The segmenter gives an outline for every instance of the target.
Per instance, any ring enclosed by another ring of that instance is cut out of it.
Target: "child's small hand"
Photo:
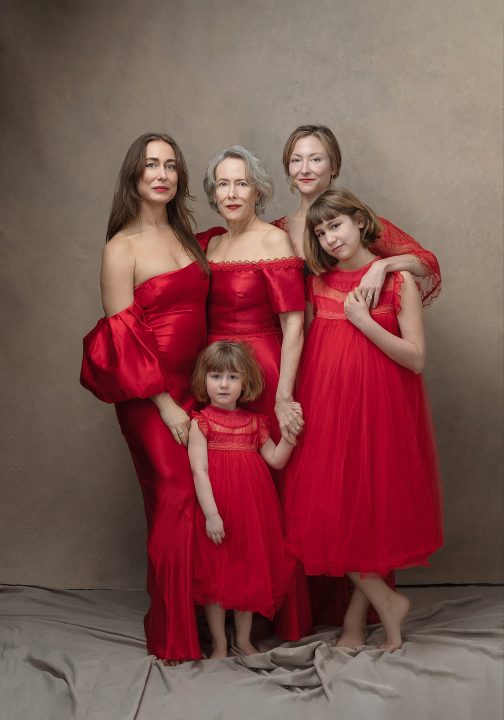
[[[344,311],[348,320],[359,329],[369,316],[370,318],[368,305],[367,304],[358,288],[348,293],[344,303]]]
[[[211,539],[214,544],[221,544],[225,536],[224,528],[222,519],[219,514],[217,514],[206,518],[206,530],[207,536]]]

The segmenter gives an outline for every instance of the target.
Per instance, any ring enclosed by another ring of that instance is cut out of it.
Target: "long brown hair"
[[[138,183],[145,171],[146,148],[149,142],[160,140],[167,143],[174,149],[178,179],[176,195],[166,206],[167,219],[175,234],[189,255],[195,259],[204,270],[208,273],[208,265],[205,254],[195,239],[192,227],[194,220],[193,214],[186,204],[188,200],[195,199],[190,195],[188,186],[189,180],[187,167],[182,153],[176,142],[168,134],[151,132],[143,134],[134,141],[127,152],[120,170],[116,186],[107,228],[106,238],[107,242],[125,226],[130,222],[139,218],[141,197],[138,192]]]
[[[366,247],[376,241],[382,231],[382,227],[375,212],[366,205],[352,193],[344,188],[327,190],[318,196],[310,205],[307,212],[303,247],[307,264],[310,270],[316,275],[326,272],[336,265],[338,261],[323,249],[314,231],[319,224],[331,220],[339,215],[349,216],[356,223],[364,224],[360,231],[362,245]]]

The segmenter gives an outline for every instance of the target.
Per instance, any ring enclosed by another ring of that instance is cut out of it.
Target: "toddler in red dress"
[[[377,259],[367,246],[379,236],[381,226],[374,212],[346,190],[327,190],[312,202],[308,211],[305,244],[306,261],[314,274],[308,281],[307,324],[309,328],[298,376],[298,396],[308,425],[285,476],[286,499],[285,510],[287,547],[303,564],[307,575],[349,576],[356,586],[337,645],[356,647],[365,642],[365,620],[368,601],[374,606],[385,628],[384,649],[393,650],[402,646],[401,623],[409,608],[408,600],[388,587],[382,578],[394,569],[427,564],[428,558],[442,543],[442,521],[436,452],[421,374],[426,356],[421,299],[413,277],[407,272],[390,272],[383,286],[377,306],[370,309],[358,288],[362,277]]]
[[[193,391],[198,400],[211,403],[200,412],[194,412],[189,435],[189,456],[199,503],[196,518],[194,584],[193,596],[196,603],[204,605],[212,640],[212,658],[226,657],[228,648],[225,632],[225,610],[234,610],[237,649],[246,655],[258,652],[251,643],[250,635],[253,611],[272,619],[282,602],[293,570],[293,561],[285,554],[280,505],[267,464],[273,468],[282,469],[289,459],[294,446],[282,438],[276,446],[270,436],[268,419],[263,415],[245,410],[237,404],[254,400],[262,392],[264,383],[260,368],[245,344],[218,340],[207,348],[198,356],[193,379]]]

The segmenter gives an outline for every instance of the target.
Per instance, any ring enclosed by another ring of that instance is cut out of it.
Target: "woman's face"
[[[217,167],[215,171],[215,200],[218,211],[226,221],[243,221],[249,219],[255,215],[255,204],[258,197],[257,188],[246,178],[246,169],[244,161],[238,158],[226,158]]]
[[[315,197],[329,188],[331,180],[331,162],[325,147],[318,137],[311,135],[299,139],[294,145],[289,162],[289,175],[293,184],[301,194],[311,197]]]
[[[177,189],[178,178],[175,153],[171,145],[161,140],[157,140],[147,143],[144,171],[137,185],[138,192],[142,199],[148,202],[165,204],[171,201],[175,196]]]

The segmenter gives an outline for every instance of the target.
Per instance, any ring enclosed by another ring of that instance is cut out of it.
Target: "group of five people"
[[[100,280],[105,316],[85,338],[81,382],[101,400],[114,403],[120,426],[130,449],[143,494],[148,532],[148,590],[151,602],[144,624],[149,651],[169,664],[201,657],[194,603],[205,605],[215,657],[225,657],[224,610],[235,610],[236,646],[244,653],[256,652],[249,639],[253,611],[275,619],[275,633],[286,640],[310,634],[318,611],[309,604],[318,588],[304,576],[350,577],[340,645],[354,647],[363,644],[369,602],[385,628],[385,650],[401,646],[400,626],[409,604],[394,590],[393,569],[426,563],[429,556],[443,541],[436,457],[421,377],[425,354],[421,301],[430,302],[440,291],[440,276],[437,258],[350,193],[333,187],[342,163],[337,139],[327,127],[311,125],[296,128],[285,145],[283,163],[292,190],[300,195],[298,211],[268,224],[258,218],[273,195],[273,185],[260,160],[239,145],[224,150],[209,163],[203,183],[207,197],[226,225],[194,235],[189,207],[188,173],[182,153],[173,138],[163,134],[144,134],[131,145],[120,171],[108,227]],[[337,585],[324,588],[322,605],[336,605]]]

